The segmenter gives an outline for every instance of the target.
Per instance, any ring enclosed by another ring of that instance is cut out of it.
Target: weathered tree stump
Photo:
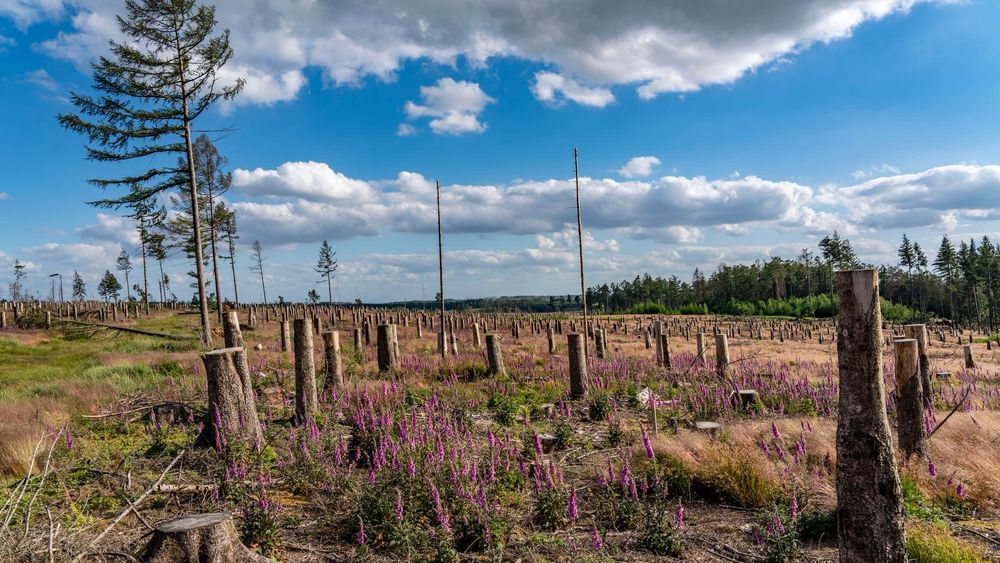
[[[280,338],[281,352],[287,352],[289,348],[290,332],[289,328],[289,324],[287,320],[280,321],[280,326],[279,330]]]
[[[704,366],[706,362],[705,337],[704,333],[700,332],[696,334],[696,363],[700,365]]]
[[[241,543],[231,515],[227,513],[209,513],[180,517],[157,524],[149,541],[138,556],[139,560],[149,563],[263,563],[271,560],[252,551]]]
[[[256,409],[256,397],[249,367],[248,354],[241,331],[237,312],[231,310],[224,319],[224,342],[227,348],[237,348],[233,356],[234,364],[243,386],[243,399],[246,405],[242,411],[247,429],[247,435],[258,447],[264,439]]]
[[[318,400],[315,373],[315,362],[313,352],[313,340],[312,327],[303,319],[295,319],[294,324],[294,355],[295,377],[295,419],[299,424],[311,419],[318,409]]]
[[[919,372],[922,389],[922,401],[924,406],[929,406],[931,403],[932,386],[927,349],[929,341],[926,325],[922,324],[911,324],[904,327],[906,337],[917,341],[919,361]]]
[[[924,422],[924,405],[922,379],[919,374],[919,347],[916,339],[901,339],[894,342],[895,360],[896,401],[898,443],[904,458],[904,462],[908,462],[911,456],[915,455],[921,458],[927,453],[927,434]]]
[[[473,348],[477,350],[482,347],[482,342],[480,324],[478,323],[473,323]]]
[[[578,399],[584,397],[586,393],[587,381],[587,370],[584,335],[577,333],[567,335],[570,385],[570,392],[571,398]]]
[[[262,436],[254,404],[246,399],[243,383],[236,366],[235,353],[244,354],[243,348],[225,348],[206,353],[201,357],[205,366],[208,392],[208,411],[205,423],[196,443],[202,447],[210,446],[225,452],[241,442],[245,447],[259,448]]]
[[[496,334],[487,334],[486,339],[487,357],[488,363],[487,374],[491,376],[506,375],[499,338]]]
[[[718,373],[723,374],[727,372],[730,359],[727,335],[724,333],[715,334],[716,362],[716,369]]]
[[[659,337],[660,343],[661,356],[660,360],[662,366],[668,370],[672,368],[671,355],[669,345],[668,337],[667,333],[661,333]]]
[[[327,331],[322,334],[324,349],[324,360],[325,370],[324,389],[327,391],[336,387],[342,387],[344,383],[341,351],[338,331]]]
[[[378,368],[380,372],[388,372],[396,369],[396,356],[393,349],[392,338],[392,330],[391,325],[382,324],[377,326],[377,335],[376,339],[377,347],[377,358]]]
[[[547,334],[548,354],[555,354],[556,343],[555,338],[555,333],[553,327],[549,326],[547,329]]]
[[[966,369],[975,369],[976,365],[971,344],[963,345],[964,364]]]
[[[882,370],[881,316],[878,287],[878,274],[876,270],[838,271],[837,287],[839,299],[837,348],[840,383],[838,416],[836,468],[838,543],[840,561],[873,561],[903,563],[907,557],[901,492],[885,406]]]
[[[594,331],[595,339],[595,353],[596,357],[600,359],[604,359],[606,355],[605,340],[605,334],[603,330],[599,329]]]

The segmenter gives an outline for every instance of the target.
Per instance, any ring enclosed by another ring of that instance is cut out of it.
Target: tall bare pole
[[[586,358],[588,347],[588,319],[586,295],[585,285],[583,252],[582,223],[580,199],[579,166],[578,168],[578,151],[574,146],[574,166],[576,197],[576,204],[578,235],[579,258],[580,270],[581,300],[583,314],[584,354]]]
[[[441,217],[440,190],[440,183],[436,181],[437,226],[439,253],[439,295],[440,317],[440,324],[438,333],[439,343],[439,350],[443,359],[447,356],[447,340],[445,332],[445,312],[444,289],[443,264],[442,228]]]

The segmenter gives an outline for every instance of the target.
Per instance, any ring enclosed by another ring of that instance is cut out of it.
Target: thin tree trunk
[[[143,289],[144,293],[143,295],[145,314],[148,317],[150,313],[149,303],[148,280],[148,275],[147,260],[145,242],[145,229],[140,239],[142,256],[143,276]]]
[[[230,256],[232,276],[233,281],[234,297],[234,302],[237,309],[239,308],[238,290],[236,273],[235,262],[235,248],[231,246],[230,251]]]
[[[209,189],[209,222],[213,268],[213,278],[214,278],[217,307],[217,315],[219,324],[223,324],[223,312],[221,287],[218,269],[217,234],[214,207],[214,193]]]
[[[440,199],[440,185],[436,180],[437,225],[438,229],[439,257],[439,278],[440,306],[439,346],[439,350],[442,358],[446,358],[448,345],[446,337],[445,318],[445,305],[443,267],[443,250]]]
[[[189,178],[188,186],[191,203],[191,210],[196,271],[199,301],[199,307],[202,335],[202,344],[211,345],[212,339],[206,290],[199,211],[197,180],[195,174],[193,148],[191,140],[191,133],[189,113],[189,99],[184,71],[182,66],[179,70],[179,82],[182,104],[182,116],[184,131],[184,136]],[[175,31],[178,57],[181,55],[179,32],[179,27]]]
[[[588,345],[588,318],[586,292],[584,274],[584,259],[582,235],[582,221],[580,199],[580,192],[578,166],[578,151],[574,147],[574,163],[576,202],[578,237],[581,295],[581,301],[583,316],[583,323],[584,327],[583,334],[583,347],[584,359],[587,355]]]

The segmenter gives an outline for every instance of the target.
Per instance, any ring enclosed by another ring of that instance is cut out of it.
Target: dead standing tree
[[[448,345],[447,340],[445,320],[445,305],[443,263],[442,224],[441,218],[440,187],[439,182],[436,181],[437,228],[438,238],[439,274],[439,296],[440,318],[440,326],[438,332],[438,348],[441,355],[442,359],[446,358]]]
[[[584,257],[582,231],[582,220],[580,198],[579,169],[578,164],[578,150],[574,148],[574,168],[576,203],[576,210],[578,233],[578,240],[581,294],[581,301],[583,317],[583,332],[584,336],[583,345],[583,350],[584,358],[586,358],[588,347],[587,337],[589,329],[584,271]]]
[[[837,434],[836,438],[837,452],[836,468],[838,543],[840,561],[860,561],[905,562],[906,546],[901,491],[885,406],[885,394],[883,389],[881,315],[878,293],[878,274],[876,270],[838,271],[837,286],[839,298],[837,351],[840,384]]]

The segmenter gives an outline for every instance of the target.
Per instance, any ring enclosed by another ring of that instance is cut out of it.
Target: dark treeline
[[[898,263],[876,266],[859,262],[850,241],[835,233],[820,240],[818,253],[805,248],[793,259],[776,257],[750,264],[721,264],[708,277],[697,268],[689,282],[672,275],[668,278],[637,275],[633,280],[590,287],[587,293],[588,305],[596,310],[619,312],[707,312],[727,314],[800,316],[830,316],[834,313],[833,288],[834,271],[847,268],[876,267],[880,270],[880,293],[887,302],[886,318],[903,319],[924,317],[940,317],[971,324],[983,324],[995,329],[997,321],[997,297],[1000,293],[1000,247],[985,236],[980,240],[959,241],[957,247],[947,236],[943,237],[934,260],[929,260],[924,250],[905,235],[898,248]]]

